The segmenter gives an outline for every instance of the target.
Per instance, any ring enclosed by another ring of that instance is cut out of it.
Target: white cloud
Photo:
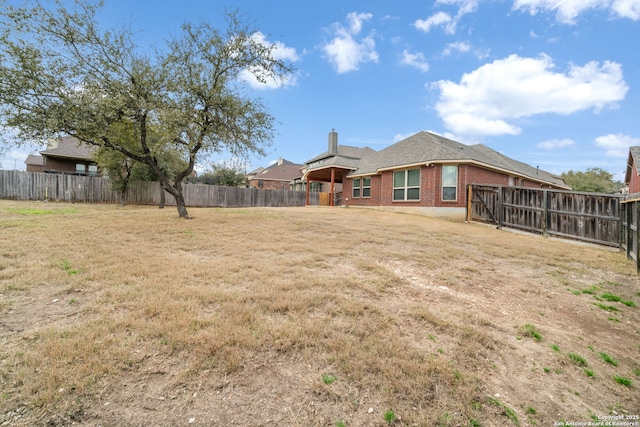
[[[415,54],[410,53],[406,48],[402,53],[402,57],[400,63],[404,65],[408,65],[414,67],[418,69],[422,72],[427,72],[429,69],[429,65],[425,59],[424,54],[420,52]]]
[[[334,38],[322,47],[326,57],[334,66],[338,73],[343,73],[358,70],[361,63],[373,62],[377,64],[379,57],[375,47],[375,42],[372,34],[360,39],[355,38],[361,32],[363,23],[372,18],[373,14],[352,12],[347,15],[347,19],[348,27],[336,22],[330,27]]]
[[[640,0],[617,0],[613,2],[612,7],[613,11],[621,17],[631,19],[635,21],[640,19]]]
[[[540,12],[551,12],[556,14],[557,20],[566,24],[574,24],[577,17],[584,12],[594,9],[607,10],[621,18],[628,18],[634,20],[640,20],[640,0],[514,0],[513,10],[523,10],[528,11],[532,16]]]
[[[443,56],[447,56],[451,55],[454,51],[464,53],[468,52],[471,50],[471,46],[469,43],[465,42],[454,42],[447,44],[447,45],[443,51]]]
[[[414,26],[419,30],[424,32],[428,32],[434,27],[440,26],[444,24],[450,24],[453,20],[449,14],[445,12],[440,11],[425,20],[419,19],[414,22]],[[444,30],[447,32],[455,32],[455,25],[448,30],[450,31]]]
[[[459,83],[443,80],[433,83],[431,87],[440,90],[440,96],[435,108],[447,128],[458,134],[467,135],[482,135],[519,134],[522,130],[513,122],[517,119],[548,113],[568,115],[579,111],[592,108],[597,112],[606,107],[616,108],[616,102],[624,99],[628,87],[624,81],[620,64],[607,61],[601,64],[597,62],[590,62],[581,67],[571,64],[565,73],[553,71],[554,65],[550,57],[545,54],[535,58],[524,58],[517,55],[512,56],[486,64],[471,72],[463,75]]]
[[[458,6],[459,14],[463,14],[472,13],[476,11],[480,0],[437,0],[435,5],[453,5]]]
[[[538,143],[536,147],[547,150],[551,150],[566,147],[575,145],[575,141],[568,139],[551,139]]]
[[[251,70],[247,69],[240,72],[240,79],[249,84],[252,88],[260,90],[265,89],[273,89],[285,86],[292,86],[296,84],[296,74],[289,74],[279,79],[275,79],[271,76],[266,75],[258,69]],[[272,52],[274,59],[292,63],[301,60],[295,48],[287,47],[284,43],[278,42],[273,43],[267,40],[264,34],[257,32],[252,36],[255,41],[265,46],[273,47]],[[262,76],[263,82],[256,76]]]
[[[640,146],[640,138],[637,138],[622,134],[609,134],[604,136],[601,136],[595,139],[594,143],[598,146],[605,149],[607,157],[624,158],[628,157],[629,147],[634,146]]]
[[[443,11],[439,11],[425,20],[418,19],[414,22],[414,26],[419,30],[424,32],[428,32],[434,27],[442,26],[446,34],[455,34],[460,19],[465,15],[476,11],[480,0],[437,0],[435,4],[438,5],[451,5],[457,7],[457,13],[453,16],[448,13]]]

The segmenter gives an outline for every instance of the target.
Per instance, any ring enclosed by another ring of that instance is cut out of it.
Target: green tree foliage
[[[227,29],[221,32],[206,23],[182,25],[182,34],[168,41],[166,47],[150,55],[135,44],[132,29],[103,30],[95,18],[100,5],[86,0],[77,0],[67,9],[60,0],[43,5],[36,0],[27,0],[24,6],[0,7],[0,125],[11,128],[22,142],[69,135],[87,143],[117,152],[150,168],[164,189],[175,197],[179,216],[188,218],[182,190],[182,181],[191,175],[198,156],[225,151],[242,158],[252,152],[263,156],[273,136],[273,118],[259,100],[250,98],[241,84],[242,73],[251,71],[260,81],[283,80],[292,69],[273,55],[275,46],[265,45],[260,37],[240,19],[238,12],[226,13]],[[186,166],[172,173],[163,160],[171,152],[177,153]]]
[[[612,174],[600,168],[590,168],[583,172],[570,170],[561,174],[561,176],[574,191],[605,193],[614,193],[622,189],[623,185],[620,181],[615,181]]]
[[[246,186],[246,174],[244,164],[237,160],[233,160],[229,161],[223,161],[213,164],[210,171],[207,171],[197,177],[196,182],[212,185],[235,187],[242,187]]]

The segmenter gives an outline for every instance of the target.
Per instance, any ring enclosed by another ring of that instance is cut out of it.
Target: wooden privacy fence
[[[0,170],[0,198],[18,200],[38,200],[91,203],[120,203],[120,193],[112,190],[110,179],[99,177]],[[304,191],[270,190],[251,188],[228,187],[199,184],[183,184],[183,192],[187,206],[218,207],[270,207],[305,206],[306,195]],[[148,205],[159,204],[161,196],[159,184],[155,182],[132,182],[125,196],[125,202],[129,204]],[[320,197],[319,193],[311,192],[309,199],[310,205],[318,205]],[[175,198],[165,191],[165,205],[175,205]]]
[[[553,236],[573,239],[620,248],[621,238],[621,195],[616,195],[518,187],[477,185],[470,185],[468,189],[468,200],[467,219],[495,224],[500,228],[504,227]]]
[[[640,272],[640,247],[639,243],[640,237],[640,228],[638,224],[640,217],[640,193],[626,195],[622,203],[622,216],[621,249],[625,251],[628,259],[632,259],[635,263],[637,272]]]

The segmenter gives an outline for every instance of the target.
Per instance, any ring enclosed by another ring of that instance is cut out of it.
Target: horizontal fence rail
[[[0,170],[0,199],[57,201],[85,203],[119,203],[121,199],[119,192],[112,189],[110,179],[101,177],[28,172],[10,170]],[[187,206],[210,207],[271,207],[306,206],[306,191],[272,190],[249,188],[216,186],[203,184],[183,184],[183,193]],[[140,205],[158,205],[161,200],[161,189],[158,182],[139,182],[131,182],[124,199],[127,204]],[[311,205],[319,205],[320,194],[312,191],[308,200]],[[176,206],[175,198],[165,190],[165,205]]]
[[[501,186],[471,185],[468,192],[468,219],[496,224],[499,228],[504,227],[551,236],[573,239],[620,248],[621,236],[621,202],[624,196],[607,194],[564,191],[559,190]]]

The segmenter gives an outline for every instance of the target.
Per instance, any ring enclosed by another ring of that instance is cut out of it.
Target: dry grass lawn
[[[550,426],[560,422],[592,422],[602,415],[640,415],[640,280],[632,263],[617,251],[504,231],[478,224],[460,224],[413,215],[357,209],[319,208],[190,209],[193,220],[180,220],[173,209],[0,201],[0,426],[113,426],[190,425],[215,426]]]

